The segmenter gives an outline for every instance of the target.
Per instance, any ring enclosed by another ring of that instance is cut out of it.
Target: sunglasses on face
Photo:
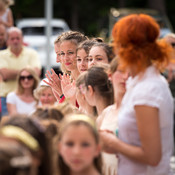
[[[33,76],[31,75],[27,75],[29,76],[20,76],[20,80],[24,80],[27,79],[28,80],[32,80],[33,78]]]

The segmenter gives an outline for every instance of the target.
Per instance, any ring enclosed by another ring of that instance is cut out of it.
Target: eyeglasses
[[[20,80],[24,80],[22,81],[26,80],[24,79],[31,80],[33,79],[33,76],[31,75],[27,75],[29,76],[20,76]]]

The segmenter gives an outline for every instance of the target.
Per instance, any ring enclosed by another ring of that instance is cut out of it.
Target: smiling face
[[[79,72],[81,73],[87,70],[88,68],[88,55],[85,51],[84,49],[81,49],[77,51],[77,67]]]
[[[108,63],[108,58],[106,52],[104,50],[101,46],[94,46],[90,49],[89,53],[89,57],[88,61],[89,59],[88,64],[88,68],[92,67],[93,65],[97,65],[97,63]]]
[[[56,101],[56,99],[53,93],[51,88],[48,86],[49,87],[46,86],[40,93],[40,98],[39,99],[42,105],[43,106],[47,106],[54,105],[54,104]]]
[[[22,89],[32,89],[34,85],[34,79],[30,72],[29,72],[25,70],[21,72],[19,79],[20,82],[22,87],[24,88]]]
[[[60,153],[65,162],[70,169],[71,172],[83,174],[84,171],[88,170],[94,166],[93,164],[94,158],[98,156],[99,154],[99,147],[95,140],[95,139],[89,127],[82,124],[76,125],[71,124],[73,125],[68,126],[63,133],[60,144]]]
[[[61,59],[65,66],[65,67],[68,71],[72,71],[76,69],[77,69],[76,54],[76,48],[77,48],[76,44],[70,41],[63,41],[60,45],[60,47]]]

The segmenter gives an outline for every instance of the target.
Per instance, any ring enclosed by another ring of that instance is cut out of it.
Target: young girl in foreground
[[[58,165],[59,167],[60,175],[83,175],[100,175],[101,173],[101,159],[99,143],[99,138],[94,121],[89,117],[85,115],[79,114],[72,114],[71,116],[67,116],[63,122],[62,126],[60,130],[60,134],[59,153],[60,153]]]

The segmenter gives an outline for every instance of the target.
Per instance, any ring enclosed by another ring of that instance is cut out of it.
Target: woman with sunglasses
[[[26,67],[19,72],[17,79],[17,88],[15,92],[10,92],[7,96],[7,107],[9,115],[12,115],[17,113],[24,114],[29,114],[35,110],[36,106],[36,101],[33,94],[33,90],[38,86],[39,78],[38,76],[32,68],[28,67]]]

